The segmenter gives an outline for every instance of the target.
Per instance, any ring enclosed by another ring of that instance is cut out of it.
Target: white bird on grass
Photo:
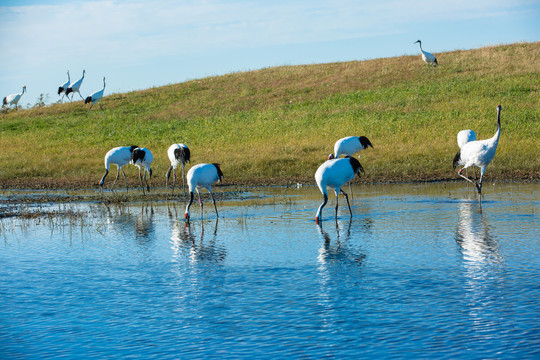
[[[144,181],[146,185],[147,191],[150,192],[150,186],[147,180],[147,172],[149,175],[149,179],[151,180],[152,173],[151,164],[153,160],[153,156],[150,150],[146,148],[135,148],[132,152],[130,162],[131,164],[136,166],[139,170],[139,177],[142,189],[143,189],[143,194],[145,194],[143,182],[143,176],[141,170],[144,172]]]
[[[422,58],[427,65],[428,65],[428,69],[428,71],[430,67],[429,66],[431,65],[435,68],[438,64],[436,57],[432,54],[422,49],[422,45],[420,40],[418,40],[412,44],[419,43],[420,48],[422,56]]]
[[[193,202],[194,195],[194,191],[197,192],[201,209],[201,218],[203,211],[203,203],[200,195],[199,188],[204,188],[208,190],[212,198],[217,218],[219,216],[214,196],[210,187],[217,181],[221,182],[223,174],[220,168],[220,164],[213,163],[211,164],[199,164],[191,167],[187,174],[187,181],[190,195],[190,199],[185,211],[185,217],[188,222],[190,219],[190,214],[189,209]]]
[[[175,183],[176,181],[176,169],[178,165],[182,165],[182,174],[183,188],[185,192],[185,176],[184,169],[186,162],[190,162],[190,151],[188,147],[182,143],[178,144],[174,144],[170,146],[167,153],[171,164],[166,174],[166,186],[168,186],[169,178],[170,180],[171,170],[173,173],[173,180],[172,191],[174,192]]]
[[[15,104],[15,108],[17,111],[17,105],[20,99],[25,92],[26,90],[26,86],[23,86],[22,91],[21,93],[15,94],[11,94],[3,98],[2,104],[2,108],[4,108],[4,106],[10,107]]]
[[[118,179],[120,170],[122,171],[125,181],[126,191],[128,191],[128,187],[125,173],[123,167],[129,163],[132,157],[132,153],[134,149],[138,148],[138,146],[133,145],[131,146],[117,147],[110,150],[106,153],[105,158],[105,167],[106,171],[104,175],[99,182],[101,193],[103,190],[104,181],[108,174],[109,173],[110,165],[113,164],[117,166],[117,174],[111,189],[112,191]]]
[[[66,92],[69,87],[70,83],[70,77],[69,70],[67,70],[68,80],[58,88],[58,95],[61,95],[62,93],[62,100],[66,93]]]
[[[328,160],[338,158],[342,155],[353,157],[358,152],[373,146],[368,138],[364,136],[350,136],[339,139],[334,146],[334,153],[329,155]],[[349,187],[352,197],[352,189],[350,181],[349,183]]]
[[[334,152],[333,156],[338,159],[341,155],[350,156],[354,156],[356,153],[369,147],[373,147],[370,141],[367,137],[363,136],[350,136],[339,139],[334,146]]]
[[[497,130],[493,137],[489,139],[472,141],[465,144],[456,155],[453,161],[454,170],[457,166],[464,165],[458,172],[458,175],[475,185],[478,191],[481,202],[482,190],[482,184],[483,176],[487,167],[494,157],[496,152],[500,136],[501,128],[500,116],[502,107],[498,104],[497,109]],[[480,179],[478,182],[470,179],[462,174],[463,169],[466,169],[472,166],[479,167],[481,172]]]
[[[106,83],[105,82],[105,77],[103,77],[103,88],[89,96],[85,99],[85,104],[92,102],[92,103],[87,113],[88,113],[96,102],[99,102],[100,109],[103,110],[101,104],[101,99],[103,95],[105,88]]]
[[[327,203],[328,199],[327,187],[331,188],[335,191],[336,197],[335,217],[337,222],[338,200],[340,191],[345,196],[349,209],[350,215],[352,218],[352,212],[349,201],[348,196],[341,188],[345,183],[353,179],[355,175],[365,171],[359,161],[353,157],[344,157],[346,158],[332,159],[328,160],[318,168],[315,174],[315,178],[318,186],[323,196],[323,201],[316,214],[315,220],[317,224],[322,220],[322,210]]]
[[[71,98],[70,101],[74,100],[73,99],[74,93],[77,92],[83,101],[84,99],[80,93],[80,88],[82,84],[85,74],[85,70],[83,70],[83,74],[81,78],[74,83],[69,85],[69,86],[66,91],[66,96],[67,96],[71,93],[73,93]]]

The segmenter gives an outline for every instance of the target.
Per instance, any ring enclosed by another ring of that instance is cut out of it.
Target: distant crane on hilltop
[[[497,109],[497,128],[496,132],[492,138],[484,140],[477,140],[466,143],[454,157],[453,164],[454,170],[457,166],[464,165],[458,172],[458,175],[475,185],[481,198],[482,194],[482,184],[483,176],[487,167],[494,157],[496,152],[500,136],[501,128],[500,116],[502,107],[498,104]],[[481,174],[478,182],[470,179],[466,176],[462,175],[462,170],[472,166],[476,166],[480,168]]]
[[[3,98],[2,104],[2,108],[4,108],[4,106],[11,107],[9,106],[15,105],[15,109],[17,110],[17,105],[19,101],[22,96],[26,91],[26,86],[23,86],[22,91],[21,93],[15,94],[11,94]]]
[[[428,66],[428,70],[430,69],[430,65],[434,66],[435,68],[438,64],[436,57],[432,54],[428,52],[423,50],[422,47],[421,40],[418,40],[412,44],[419,43],[420,50],[422,55],[422,59],[425,61]]]
[[[185,176],[184,169],[186,162],[190,162],[190,151],[188,147],[182,143],[174,144],[170,146],[167,153],[171,164],[166,174],[166,186],[168,186],[169,178],[170,180],[171,170],[173,173],[173,181],[172,190],[174,193],[174,189],[176,180],[176,169],[178,165],[182,165],[182,173],[183,189],[185,192]]]
[[[208,190],[212,198],[217,218],[219,216],[214,196],[210,187],[217,181],[222,182],[223,174],[220,168],[220,164],[213,163],[211,164],[199,164],[190,168],[187,175],[187,181],[190,195],[190,199],[185,211],[185,217],[188,222],[190,219],[190,214],[189,210],[194,198],[194,191],[197,192],[201,209],[201,217],[203,210],[203,203],[200,195],[199,188],[204,188]]]
[[[335,190],[336,198],[335,216],[337,221],[338,203],[339,195],[340,191],[346,198],[351,218],[352,216],[352,211],[350,205],[348,195],[340,188],[347,182],[353,179],[356,174],[360,172],[364,173],[364,169],[358,160],[353,157],[344,157],[346,158],[332,159],[328,160],[318,168],[315,174],[316,183],[323,196],[323,201],[316,214],[315,220],[318,225],[322,218],[322,210],[327,203],[328,199],[327,186]]]
[[[84,100],[84,99],[80,93],[80,88],[82,84],[85,74],[85,70],[83,70],[83,74],[81,78],[74,83],[69,85],[66,91],[66,96],[67,96],[71,93],[73,93],[73,94],[70,101],[74,100],[73,99],[74,93],[76,92],[78,93],[82,100]]]
[[[88,115],[88,113],[96,102],[98,102],[101,110],[103,110],[101,104],[101,99],[103,96],[106,84],[105,81],[105,77],[103,77],[103,88],[89,96],[85,99],[85,104],[92,102],[92,103],[87,113]]]
[[[58,94],[59,96],[63,93],[61,100],[64,97],[70,84],[70,77],[69,70],[67,70],[68,80],[58,88]]]

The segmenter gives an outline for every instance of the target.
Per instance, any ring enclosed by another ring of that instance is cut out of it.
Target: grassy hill
[[[248,184],[283,184],[299,182],[314,183],[313,173],[333,150],[334,141],[346,135],[366,135],[375,147],[358,154],[366,173],[360,181],[416,181],[458,179],[451,162],[457,151],[456,136],[461,129],[474,129],[480,139],[492,137],[496,129],[496,105],[502,104],[502,132],[496,157],[487,169],[486,178],[494,180],[540,180],[540,42],[496,46],[464,51],[436,53],[440,66],[430,74],[419,56],[406,56],[373,60],[299,66],[284,66],[207,78],[145,90],[107,96],[102,101],[105,111],[93,110],[86,116],[87,107],[81,101],[0,114],[0,145],[3,150],[0,159],[0,187],[95,187],[104,171],[103,160],[105,154],[111,147],[135,144],[151,149],[154,155],[154,185],[163,186],[168,163],[166,152],[170,144],[184,141],[192,150],[192,163],[221,162],[226,183]],[[135,183],[136,168],[130,166],[127,172],[131,182]]]

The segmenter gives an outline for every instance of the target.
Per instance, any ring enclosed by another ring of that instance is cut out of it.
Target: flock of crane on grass
[[[317,225],[322,221],[322,211],[328,201],[328,187],[334,190],[336,196],[335,217],[337,217],[340,192],[345,197],[351,218],[352,214],[348,195],[342,188],[344,184],[351,181],[357,174],[364,173],[364,169],[360,163],[353,155],[369,147],[373,147],[369,139],[364,136],[350,136],[338,140],[334,146],[334,153],[329,155],[328,159],[315,171],[315,179],[318,187],[323,197],[323,201],[318,208],[315,218]],[[478,192],[480,201],[482,196],[482,181],[486,168],[495,155],[500,135],[501,127],[500,119],[501,105],[497,105],[497,129],[494,136],[485,140],[478,140],[474,131],[470,130],[461,130],[457,136],[457,142],[460,149],[455,156],[453,162],[454,169],[458,166],[463,166],[458,172],[459,176],[474,184]],[[185,164],[190,161],[191,154],[187,145],[181,143],[170,146],[167,153],[171,164],[166,174],[166,187],[169,186],[171,171],[173,175],[172,190],[174,192],[176,181],[176,168],[181,164],[183,186],[184,192],[187,181],[190,198],[185,211],[185,217],[189,222],[190,216],[189,210],[193,202],[195,190],[198,196],[202,215],[203,205],[199,191],[200,187],[207,189],[211,196],[217,218],[219,215],[214,196],[212,192],[212,185],[221,180],[224,176],[218,163],[200,164],[191,167],[186,176],[184,172]],[[125,184],[128,190],[126,177],[123,167],[130,164],[139,168],[139,178],[144,195],[145,189],[150,192],[150,186],[148,182],[152,175],[151,164],[153,160],[153,155],[149,149],[136,146],[125,146],[111,149],[105,156],[105,173],[99,182],[101,193],[111,165],[117,165],[117,175],[110,190],[113,190],[121,171],[123,175]],[[57,94],[68,97],[72,92],[71,102],[76,91],[86,103],[92,102],[88,112],[97,101],[101,107],[101,100],[105,87],[105,76],[103,80],[103,88],[84,99],[79,90],[86,73],[83,69],[83,76],[76,82],[71,84],[68,70],[68,81],[59,87]],[[438,66],[438,62],[434,55],[422,49],[421,40],[414,42],[419,44],[422,58],[429,68]],[[2,107],[16,105],[26,89],[24,85],[22,93],[10,95],[4,98]],[[468,177],[468,168],[473,166],[480,168],[480,176],[479,181]],[[466,169],[466,175],[461,174]]]
[[[101,103],[101,99],[103,96],[105,88],[105,77],[103,77],[103,88],[100,90],[93,93],[85,98],[80,94],[80,88],[84,79],[85,75],[85,70],[84,70],[81,78],[75,82],[71,84],[69,70],[67,71],[68,79],[66,82],[59,86],[58,91],[58,96],[62,95],[61,100],[63,100],[64,96],[72,102],[75,93],[78,93],[81,98],[85,104],[92,103],[88,111],[90,111],[94,104],[98,102],[101,109],[103,110]],[[13,106],[17,109],[18,103],[21,98],[26,91],[26,86],[23,86],[21,93],[13,94],[7,96],[3,98],[2,105],[3,110],[5,106],[7,110],[8,109]],[[70,92],[72,94],[70,99],[69,95]]]

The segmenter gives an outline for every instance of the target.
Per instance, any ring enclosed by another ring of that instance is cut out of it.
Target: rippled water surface
[[[250,189],[239,194],[239,199],[219,201],[219,221],[209,202],[202,221],[198,204],[192,208],[192,221],[188,226],[183,217],[184,205],[166,202],[111,205],[92,203],[44,206],[42,210],[59,209],[59,216],[15,217],[0,219],[0,358],[196,358],[452,358],[540,358],[540,289],[539,184],[501,184],[486,186],[482,209],[465,183],[453,184],[355,186],[352,221],[341,198],[338,219],[334,220],[334,196],[324,210],[322,227],[315,224],[314,217],[321,198],[315,187]]]

